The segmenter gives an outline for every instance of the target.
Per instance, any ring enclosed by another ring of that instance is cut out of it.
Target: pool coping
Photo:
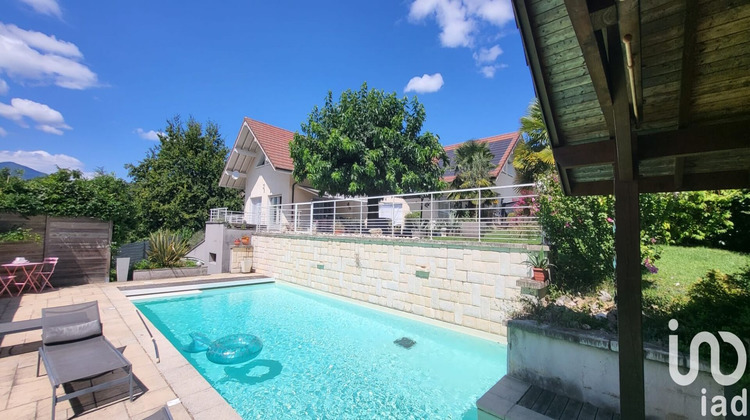
[[[211,289],[269,283],[273,283],[274,279],[267,277],[242,280],[220,279],[208,282],[185,282],[178,285],[171,286],[149,285],[143,285],[144,287],[137,286],[117,287],[127,297],[135,297],[170,293],[197,290]]]

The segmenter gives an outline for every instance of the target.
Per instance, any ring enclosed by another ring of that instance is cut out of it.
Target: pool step
[[[478,420],[547,420],[551,419],[564,420],[620,420],[619,414],[600,409],[588,403],[584,403],[529,384],[512,376],[506,375],[480,398],[476,403],[478,410]]]

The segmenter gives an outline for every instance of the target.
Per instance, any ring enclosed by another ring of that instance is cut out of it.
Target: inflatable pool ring
[[[204,334],[198,332],[194,332],[189,334],[193,341],[188,345],[183,347],[183,351],[190,353],[196,353],[206,351],[210,347],[211,343],[211,339]]]
[[[235,334],[220,338],[212,343],[208,349],[206,354],[209,361],[219,364],[232,364],[243,363],[257,356],[262,349],[263,345],[260,339],[254,335],[244,334]]]

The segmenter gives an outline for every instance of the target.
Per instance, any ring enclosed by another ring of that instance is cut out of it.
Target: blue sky
[[[50,173],[58,165],[90,172],[99,167],[125,178],[124,164],[141,160],[168,118],[177,115],[216,122],[228,146],[232,145],[245,115],[295,132],[315,105],[321,105],[329,89],[337,96],[345,89],[356,89],[365,81],[372,87],[408,96],[417,95],[427,110],[425,129],[437,134],[445,145],[516,130],[534,92],[509,0],[256,1],[133,1],[7,0],[0,3],[0,161],[10,160]]]

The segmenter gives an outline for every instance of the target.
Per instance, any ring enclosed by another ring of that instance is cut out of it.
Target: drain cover
[[[415,345],[416,343],[415,341],[411,339],[406,337],[402,337],[402,338],[395,340],[394,343],[404,348],[408,349]]]

